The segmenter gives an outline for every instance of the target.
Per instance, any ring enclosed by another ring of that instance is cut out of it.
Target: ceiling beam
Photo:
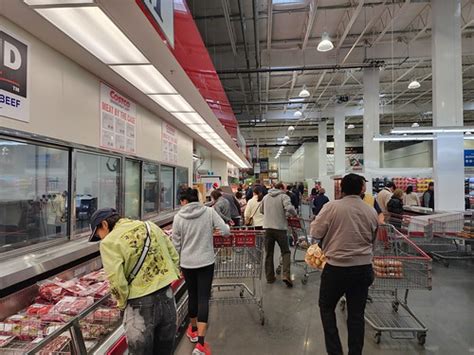
[[[383,15],[381,16],[379,21],[382,26],[382,29],[376,38],[371,44],[371,48],[380,41],[385,35],[389,29],[393,27],[393,25],[398,17],[404,14],[404,13],[408,8],[412,0],[407,0],[403,3],[395,4],[392,6],[395,7],[391,10],[389,5],[385,8],[387,9]]]
[[[269,50],[271,49],[272,36],[273,20],[273,5],[272,0],[267,0],[267,43],[266,47],[268,51]]]
[[[364,4],[364,0],[359,0],[358,6],[349,10],[345,12],[338,26],[338,34],[341,34],[338,36],[339,40],[335,49],[338,51],[341,47],[345,40],[354,23],[358,17],[362,9]],[[345,19],[349,20],[346,24]],[[341,28],[339,31],[339,26]]]
[[[234,29],[232,24],[230,20],[230,10],[228,0],[221,0],[223,10],[227,29],[231,46],[234,56],[237,56],[237,51],[235,35]]]
[[[312,30],[314,22],[318,13],[317,9],[318,9],[319,0],[310,0],[310,5],[309,3],[310,8],[308,14],[307,20],[306,21],[303,39],[302,46],[301,45],[302,50],[305,50],[307,46]]]
[[[406,31],[419,29],[418,33],[416,33],[413,37],[409,39],[408,44],[411,45],[419,38],[429,29],[430,25],[429,19],[431,12],[431,8],[430,4],[426,4],[413,20],[405,29]]]

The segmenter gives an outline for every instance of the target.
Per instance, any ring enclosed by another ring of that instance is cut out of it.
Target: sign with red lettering
[[[101,130],[100,147],[127,153],[135,154],[136,150],[136,122],[137,118],[136,109],[136,104],[132,102],[112,88],[101,82],[101,100],[100,104],[101,120]]]
[[[175,164],[177,164],[178,160],[178,141],[176,129],[172,126],[165,122],[162,122],[162,160]]]

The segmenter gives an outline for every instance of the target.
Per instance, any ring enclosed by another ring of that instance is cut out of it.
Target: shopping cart
[[[309,235],[306,226],[310,224],[311,220],[297,217],[289,217],[287,221],[288,221],[288,230],[290,231],[294,246],[292,257],[293,264],[298,265],[302,265],[304,269],[304,273],[303,277],[301,281],[303,285],[307,284],[308,279],[311,274],[316,273],[320,273],[316,270],[310,270],[304,259],[304,257],[308,248],[312,243],[312,239]]]
[[[463,213],[445,213],[441,214],[426,216],[414,216],[406,220],[406,228],[408,237],[427,253],[436,261],[440,261],[448,268],[450,260],[465,260],[474,259],[470,244],[470,234],[466,234],[466,229],[469,230],[472,223],[468,220],[466,221]]]
[[[431,272],[431,258],[414,243],[394,227],[390,225],[384,225],[379,228],[377,237],[374,243],[374,259],[373,263],[375,279],[369,291],[369,297],[365,313],[365,320],[376,332],[374,337],[377,344],[381,341],[382,332],[388,332],[393,339],[412,339],[417,338],[419,344],[424,345],[428,329],[408,306],[408,298],[409,290],[431,290],[432,285]],[[345,308],[345,300],[341,301],[341,309]],[[399,294],[399,290],[404,293],[403,298]]]
[[[232,230],[230,236],[222,236],[218,234],[214,235],[214,248],[216,257],[213,288],[211,299],[211,303],[228,305],[245,304],[256,304],[258,308],[260,322],[263,326],[265,322],[263,306],[263,299],[261,287],[261,282],[263,266],[263,241],[264,231],[253,229],[241,229],[237,228]]]

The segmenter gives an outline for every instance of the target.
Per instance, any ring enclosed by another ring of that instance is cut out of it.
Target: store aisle
[[[263,286],[264,298],[264,306],[267,321],[265,326],[260,326],[255,306],[249,305],[227,306],[211,306],[210,327],[207,339],[212,347],[213,355],[268,354],[278,355],[295,354],[325,354],[322,329],[317,302],[319,286],[319,274],[314,274],[306,286],[301,285],[300,281],[302,272],[300,268],[293,268],[296,280],[294,289],[288,289],[281,283]],[[408,354],[474,354],[474,339],[473,335],[474,323],[474,263],[451,264],[449,268],[433,263],[433,290],[413,292],[409,297],[409,304],[429,329],[425,347],[418,346],[415,340],[392,340],[387,333],[383,334],[381,343],[377,345],[373,339],[374,331],[367,326],[364,354]],[[183,338],[176,351],[176,355],[189,355],[193,348],[187,338]],[[338,322],[343,344],[347,343],[347,335],[344,323],[344,315],[338,310]]]

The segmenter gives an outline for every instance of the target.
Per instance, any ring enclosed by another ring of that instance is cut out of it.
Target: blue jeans
[[[173,293],[172,288],[168,286],[149,295],[135,299],[128,300],[124,316],[124,325],[126,332],[129,351],[130,355],[156,354],[169,355],[173,354],[177,326],[176,324],[177,320],[176,305]]]

